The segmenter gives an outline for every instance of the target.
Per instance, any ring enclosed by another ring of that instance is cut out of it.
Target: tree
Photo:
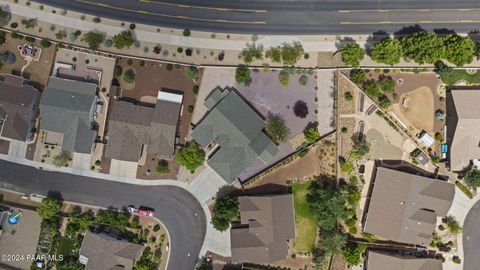
[[[233,196],[227,195],[217,197],[217,198],[213,207],[213,213],[211,222],[215,229],[222,232],[228,229],[231,221],[239,215],[238,198]]]
[[[403,57],[403,49],[400,41],[396,39],[392,39],[388,37],[377,43],[372,47],[370,55],[372,59],[377,62],[387,64],[392,66],[400,62],[401,57]]]
[[[363,88],[365,93],[371,98],[380,97],[382,94],[378,85],[375,81],[371,80],[368,80],[363,83]]]
[[[333,231],[329,231],[321,233],[320,246],[322,247],[326,254],[332,255],[339,254],[347,243],[347,235],[337,230],[331,230]]]
[[[386,95],[383,95],[378,98],[379,104],[381,108],[387,110],[385,109],[389,109],[391,105],[391,101],[390,100]]]
[[[292,45],[288,44],[284,44],[281,49],[282,55],[282,60],[284,65],[295,65],[298,60],[303,56],[304,52],[303,46],[298,42],[294,42]]]
[[[129,84],[131,84],[135,82],[136,75],[133,69],[129,68],[124,72],[122,77],[125,82]]]
[[[89,229],[90,226],[92,221],[94,220],[94,216],[93,212],[89,211],[82,213],[80,208],[74,208],[74,209],[69,215],[68,220],[68,224],[66,228],[65,232],[67,236],[72,237],[76,236],[78,233],[82,233]]]
[[[194,141],[191,141],[187,143],[185,147],[181,149],[176,157],[176,161],[182,166],[184,167],[188,170],[192,172],[194,172],[199,166],[203,165],[203,164],[205,160],[205,153],[199,144]]]
[[[290,131],[286,125],[284,119],[277,115],[271,115],[267,120],[265,131],[267,135],[273,142],[278,143],[286,141],[289,137]]]
[[[82,36],[81,41],[86,42],[91,50],[95,50],[98,49],[99,45],[103,42],[105,37],[104,36],[103,34],[90,31]]]
[[[42,200],[41,205],[37,208],[37,212],[39,216],[43,219],[47,220],[56,217],[61,207],[61,203],[56,199],[52,197],[47,197]]]
[[[235,76],[236,82],[240,84],[248,85],[251,82],[250,71],[245,65],[239,65],[236,69]]]
[[[362,260],[362,256],[366,250],[367,246],[363,244],[352,243],[348,243],[343,249],[342,252],[342,256],[345,262],[347,262],[347,263],[349,267],[356,266],[362,263],[363,259]]]
[[[302,100],[297,100],[299,101],[296,101],[293,107],[293,111],[296,117],[298,117],[304,119],[309,113],[309,111],[307,103]]]
[[[24,24],[25,28],[29,29],[30,28],[34,28],[37,24],[37,19],[33,18],[31,19],[22,19],[21,22],[23,26]]]
[[[351,101],[353,100],[353,96],[351,92],[350,91],[346,91],[344,94],[344,97],[346,101]]]
[[[425,31],[421,31],[413,34],[409,36],[403,37],[400,41],[402,45],[404,51],[404,55],[409,58],[420,64],[430,63],[434,63],[438,60],[445,58],[445,46],[443,40],[439,38],[435,33],[429,33]]]
[[[369,153],[370,149],[370,142],[369,144],[366,140],[362,140],[360,141],[356,141],[350,154],[351,157],[355,159],[360,159],[364,157],[365,155]]]
[[[443,221],[447,226],[449,229],[451,233],[456,234],[460,233],[464,230],[462,228],[454,216],[450,215],[448,215],[442,219],[442,223]]]
[[[118,49],[121,49],[125,47],[130,48],[130,47],[135,41],[135,39],[134,39],[131,31],[129,30],[125,30],[113,36],[112,41],[113,42],[113,46]]]
[[[355,169],[355,168],[352,162],[348,161],[343,158],[340,158],[339,162],[340,164],[340,170],[348,174],[352,173]]]
[[[11,13],[5,10],[4,11],[5,7],[0,7],[0,26],[4,26],[8,24],[10,22],[11,18]]]
[[[185,74],[190,80],[197,81],[199,78],[199,69],[197,67],[193,66],[189,66],[189,67],[185,69]]]
[[[472,168],[466,172],[464,177],[463,179],[467,186],[473,189],[480,187],[480,170],[476,169],[477,168]]]
[[[352,67],[357,67],[363,59],[365,54],[365,52],[363,48],[361,48],[359,44],[355,43],[351,43],[343,47],[339,50],[341,54],[342,57],[342,61],[347,65],[354,66]]]
[[[165,160],[160,160],[155,170],[158,174],[166,174],[170,173],[170,170],[168,162]]]
[[[383,75],[379,77],[378,83],[380,87],[384,92],[391,93],[394,91],[395,87],[395,82],[393,78],[389,76],[388,76]]]
[[[243,59],[244,63],[248,65],[254,61],[252,60],[262,60],[263,58],[263,48],[262,44],[257,46],[254,42],[252,43],[247,43],[247,47],[240,53],[241,58]]]
[[[16,61],[16,57],[14,53],[9,51],[6,51],[4,55],[5,55],[5,62],[8,64],[14,64]]]
[[[129,214],[128,214],[124,212],[120,212],[113,209],[108,209],[95,216],[95,221],[102,224],[107,224],[119,231],[124,232],[129,225]]]
[[[306,141],[310,144],[314,143],[320,139],[320,133],[316,127],[310,127],[304,131],[304,136]]]
[[[277,46],[279,47],[273,47],[268,50],[265,55],[266,57],[271,59],[273,62],[277,63],[281,63],[282,61],[282,56],[281,47]]]
[[[350,72],[350,78],[355,84],[360,85],[364,82],[366,78],[366,74],[364,70],[360,69],[352,69]]]
[[[282,86],[287,86],[289,84],[290,72],[286,69],[282,69],[279,73],[278,78],[279,76],[279,81]]]
[[[473,59],[475,51],[475,46],[471,38],[467,36],[468,37],[463,37],[456,34],[449,34],[443,38],[445,46],[445,58],[451,63],[457,66],[462,66],[471,63]]]
[[[317,181],[311,184],[309,191],[307,195],[307,200],[312,211],[317,217],[319,227],[323,232],[336,230],[339,220],[347,218],[348,214],[345,204],[345,199],[333,183],[320,183]]]
[[[64,151],[63,151],[57,155],[53,157],[53,165],[55,165],[57,167],[64,167],[68,166],[68,162],[70,159],[70,155],[68,152]]]

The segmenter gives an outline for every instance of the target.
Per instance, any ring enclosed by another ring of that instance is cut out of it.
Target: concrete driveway
[[[8,153],[8,155],[17,157],[21,157],[24,158],[26,154],[27,148],[27,143],[22,141],[12,140],[10,140],[10,145]]]
[[[136,178],[137,170],[138,166],[138,162],[130,162],[113,159],[111,160],[110,169],[110,174],[116,176],[130,178]]]
[[[90,154],[74,153],[72,159],[72,167],[82,169],[86,169],[86,170],[90,169],[91,160],[91,156]]]
[[[202,202],[207,202],[210,198],[215,196],[219,189],[224,186],[228,185],[226,181],[211,168],[206,166],[204,170],[196,177],[190,185],[191,191],[192,193],[196,194],[198,199]]]

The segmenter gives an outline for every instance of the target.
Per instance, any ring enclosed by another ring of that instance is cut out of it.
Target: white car
[[[139,210],[134,207],[136,206],[130,205],[126,208],[126,209],[128,213],[134,213],[138,211]]]

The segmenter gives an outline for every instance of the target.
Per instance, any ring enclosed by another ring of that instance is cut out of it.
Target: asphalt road
[[[478,270],[480,266],[480,258],[479,254],[480,246],[480,201],[473,206],[468,214],[464,223],[463,242],[464,254],[463,263],[464,261],[464,266],[463,270]]]
[[[163,222],[168,229],[171,239],[170,259],[168,269],[183,270],[192,270],[202,245],[206,229],[206,219],[202,208],[196,199],[187,192],[177,187],[165,186],[157,186],[153,187],[139,186],[61,173],[43,171],[30,167],[4,161],[0,161],[0,188],[26,193],[34,193],[43,195],[52,194],[59,195],[65,200],[99,206],[121,208],[130,204],[147,206],[155,208],[155,216]]]
[[[36,0],[43,3],[88,14],[131,22],[170,27],[219,32],[268,34],[368,34],[378,31],[394,32],[404,27],[418,24],[423,28],[429,30],[446,28],[454,29],[458,32],[467,32],[477,29],[480,19],[480,1],[476,0],[320,0],[238,0],[222,1],[200,0],[45,0]]]

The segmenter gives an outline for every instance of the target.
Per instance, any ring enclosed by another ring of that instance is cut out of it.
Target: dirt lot
[[[134,99],[139,101],[142,97],[149,96],[156,97],[159,90],[164,89],[174,90],[183,93],[183,110],[179,125],[180,143],[184,143],[190,127],[191,117],[191,113],[187,113],[187,107],[195,104],[195,96],[191,88],[196,84],[185,76],[185,72],[181,69],[174,68],[170,71],[166,69],[162,63],[145,61],[145,67],[140,67],[138,60],[132,60],[134,62],[130,67],[127,62],[128,58],[119,58],[117,64],[125,71],[129,68],[135,69],[136,75],[134,88],[129,90],[123,88],[122,96]],[[117,78],[119,82],[123,79]]]
[[[338,113],[341,114],[351,114],[355,113],[355,103],[357,99],[358,91],[356,86],[342,74],[338,74],[338,96]],[[353,100],[347,101],[345,98],[345,94],[346,92],[350,92],[353,96]]]
[[[55,52],[55,47],[51,46],[50,48],[42,48],[42,53],[40,58],[38,62],[33,62],[25,69],[24,73],[24,77],[29,80],[31,85],[41,90],[43,90],[48,81],[50,75]],[[7,51],[13,52],[15,54],[16,60],[14,64],[8,64],[4,63],[0,69],[0,73],[9,73],[17,75],[20,75],[20,70],[27,62],[20,56],[18,48],[19,45],[30,43],[22,39],[12,39],[9,34],[6,34],[6,43],[0,45],[0,52],[4,53]],[[38,40],[33,43],[39,47],[39,42]]]
[[[434,124],[434,96],[431,89],[425,86],[422,86],[412,91],[402,95],[400,98],[400,107],[401,111],[414,127],[420,130],[424,130],[428,132],[432,132]]]
[[[326,175],[335,175],[335,164],[336,160],[335,151],[336,146],[335,141],[335,134],[333,134],[324,139],[311,149],[307,155],[302,158],[298,158],[287,164],[282,166],[270,173],[249,184],[244,187],[249,194],[283,193],[288,192],[288,184],[294,181],[300,181],[311,177],[315,175],[325,174]]]
[[[353,142],[352,138],[356,132],[355,127],[355,118],[353,117],[343,117],[339,118],[339,125],[338,125],[340,129],[344,127],[348,128],[346,133],[340,133],[340,149],[339,154],[344,157],[348,157],[349,153],[353,146]]]

